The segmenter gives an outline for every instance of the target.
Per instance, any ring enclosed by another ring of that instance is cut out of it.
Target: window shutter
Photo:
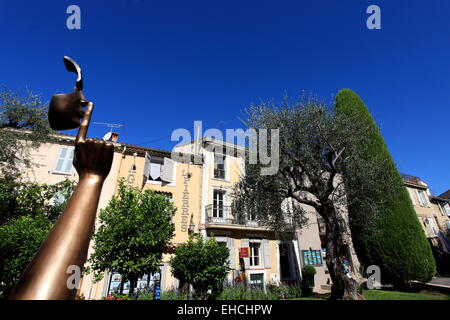
[[[64,172],[67,173],[71,173],[72,169],[73,161],[74,152],[74,148],[68,148],[68,149],[65,166],[64,167]]]
[[[267,269],[271,268],[270,259],[270,257],[269,244],[267,239],[263,239],[262,244],[264,260],[264,268],[268,268]]]
[[[244,248],[248,248],[249,246],[249,239],[247,238],[242,238],[241,241],[241,247]],[[244,262],[244,265],[245,269],[248,269],[250,265],[250,258],[243,258]]]
[[[449,216],[450,218],[450,206],[448,203],[444,205],[444,208],[447,214],[447,216]]]
[[[71,173],[72,169],[72,165],[74,152],[74,148],[72,147],[61,147],[60,150],[57,162],[53,171],[59,173]]]
[[[428,194],[426,190],[421,190],[420,193],[422,195],[422,199],[424,206],[429,207],[431,207],[431,204],[430,203]]]
[[[144,178],[143,183],[145,184],[148,178],[150,167],[150,156],[146,151],[145,156],[145,160],[143,174]]]
[[[429,218],[425,218],[426,223],[428,230],[428,234],[431,238],[432,237],[436,235],[434,228],[433,219]]]
[[[231,269],[235,269],[236,268],[235,263],[235,250],[236,252],[234,245],[234,238],[229,237],[227,240],[228,243],[227,243],[230,253],[229,259],[230,263],[229,266]]]
[[[167,182],[172,183],[174,180],[174,174],[175,162],[172,160],[168,158],[164,158],[164,163],[162,172],[161,177],[162,180]]]
[[[61,172],[64,164],[67,151],[67,147],[61,147],[57,162],[54,169],[55,172]]]
[[[415,190],[416,194],[419,201],[420,206],[425,206],[425,205],[421,196],[420,192],[416,189]]]
[[[432,234],[435,236],[437,236],[439,232],[439,229],[436,223],[434,218],[429,218],[430,225],[432,230]]]
[[[423,193],[424,195],[425,201],[427,206],[431,208],[431,204],[428,193],[424,191]]]
[[[413,194],[411,189],[409,188],[407,188],[409,195],[411,199],[413,205],[415,206],[416,204],[416,202],[415,202]]]

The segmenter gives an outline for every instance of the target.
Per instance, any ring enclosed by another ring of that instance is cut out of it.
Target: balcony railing
[[[206,224],[229,225],[236,225],[252,227],[259,227],[258,221],[254,221],[245,219],[241,219],[235,218],[232,212],[232,207],[224,205],[219,206],[215,206],[212,204],[206,206]]]

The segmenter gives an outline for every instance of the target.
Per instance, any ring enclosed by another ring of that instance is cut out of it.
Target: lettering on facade
[[[181,230],[182,232],[186,232],[188,231],[189,217],[189,199],[188,182],[190,177],[188,173],[187,175],[183,169],[182,174],[182,175],[184,179],[183,183],[184,189],[182,195],[182,203],[181,224]]]
[[[135,177],[134,173],[132,173],[128,175],[127,178],[127,184],[132,185],[133,185],[135,181]]]

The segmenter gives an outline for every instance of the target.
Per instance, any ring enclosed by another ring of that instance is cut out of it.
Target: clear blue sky
[[[61,56],[67,55],[76,60],[84,70],[86,96],[96,104],[93,121],[125,124],[120,131],[122,141],[170,150],[174,144],[168,137],[175,128],[193,129],[193,120],[202,120],[204,128],[218,127],[220,122],[225,129],[243,127],[237,119],[242,109],[263,99],[281,98],[285,91],[293,97],[306,89],[329,102],[339,89],[347,87],[357,92],[369,107],[379,125],[391,152],[401,172],[420,176],[438,194],[450,188],[450,141],[449,137],[450,99],[450,1],[441,0],[389,0],[251,1],[144,1],[140,0],[104,1],[1,1],[0,3],[0,83],[11,89],[29,88],[42,95],[46,102],[55,92],[69,92],[74,84],[74,75],[65,71]],[[366,28],[366,8],[372,4],[380,5],[382,15],[382,30],[371,31]],[[71,3],[81,6],[81,30],[67,30],[66,25],[66,9]],[[107,128],[91,124],[90,136],[101,137]]]

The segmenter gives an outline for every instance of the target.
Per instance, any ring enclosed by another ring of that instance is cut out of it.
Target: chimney
[[[119,134],[114,132],[112,132],[111,139],[112,142],[117,142],[118,140]]]

